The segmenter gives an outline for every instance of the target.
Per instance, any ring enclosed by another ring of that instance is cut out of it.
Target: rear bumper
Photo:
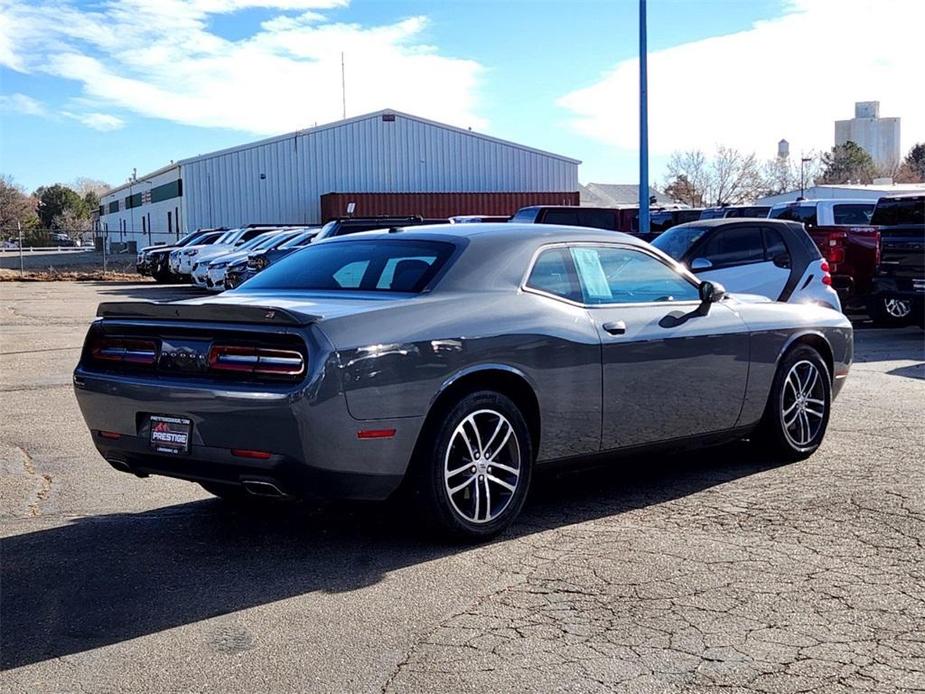
[[[280,491],[282,496],[313,499],[342,499],[373,500],[386,499],[400,484],[404,475],[369,474],[331,470],[315,467],[289,456],[275,454],[265,460],[251,460],[237,456],[227,449],[205,446],[193,446],[188,456],[171,456],[154,453],[145,438],[124,436],[115,440],[104,438],[99,431],[92,431],[93,440],[99,452],[113,468],[142,477],[152,475],[164,476],[191,481],[243,487],[248,482],[270,483]]]
[[[294,385],[287,390],[244,388],[240,385],[192,384],[181,379],[143,380],[133,377],[93,373],[78,367],[74,375],[75,395],[98,452],[117,469],[140,475],[155,474],[195,481],[241,485],[245,480],[269,481],[291,496],[377,500],[386,498],[398,487],[406,471],[424,418],[405,418],[365,422],[355,419],[348,413],[342,393],[313,377],[312,382]],[[157,454],[150,446],[150,415],[176,415],[193,421],[188,455]],[[359,439],[358,432],[365,429],[395,429],[392,438]],[[232,453],[240,449],[270,453],[268,459],[251,459]]]
[[[875,297],[883,297],[916,300],[920,302],[925,300],[925,277],[876,277],[872,284],[871,295]]]

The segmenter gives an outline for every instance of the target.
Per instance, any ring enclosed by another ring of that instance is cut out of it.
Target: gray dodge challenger
[[[481,224],[399,228],[337,238],[310,245],[226,294],[170,303],[138,302],[102,303],[90,328],[73,379],[79,406],[99,452],[116,469],[144,477],[153,474],[191,480],[221,498],[242,501],[252,497],[384,499],[400,489],[414,496],[432,527],[461,538],[488,538],[510,525],[524,504],[534,469],[554,461],[717,443],[748,437],[785,461],[811,456],[824,438],[833,400],[845,382],[853,354],[853,327],[841,313],[818,305],[777,303],[761,297],[727,294],[717,283],[701,282],[670,258],[637,238],[614,232],[540,225]]]

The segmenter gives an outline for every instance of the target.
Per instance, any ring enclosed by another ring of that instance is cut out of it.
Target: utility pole
[[[811,161],[811,158],[801,157],[800,170],[800,199],[804,199],[804,164]]]
[[[639,225],[638,234],[648,234],[650,229],[648,163],[647,84],[647,39],[646,16],[646,0],[639,0],[639,41],[640,123],[640,174],[638,198],[639,202]]]
[[[18,234],[19,244],[19,254],[20,274],[22,278],[24,275],[23,246],[23,239],[21,223],[20,221],[17,221]]]
[[[342,50],[341,55],[341,61],[342,83],[342,109],[343,119],[346,119],[346,111],[345,88],[345,72],[344,53]]]

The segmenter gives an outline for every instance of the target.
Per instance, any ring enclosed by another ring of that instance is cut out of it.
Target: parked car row
[[[922,221],[925,195],[882,198],[879,203],[868,200],[803,200],[770,206],[734,206],[699,209],[653,209],[651,231],[648,235],[632,234],[652,243],[699,276],[721,282],[732,292],[762,295],[776,301],[815,302],[835,309],[864,307],[877,324],[905,323],[914,317],[922,323],[922,299],[925,294],[925,227]],[[549,224],[615,230],[638,224],[638,208],[598,208],[567,206],[531,206],[519,210],[509,219],[469,214],[448,219],[425,219],[419,216],[391,217],[351,217],[332,220],[320,228],[253,225],[232,229],[207,229],[191,234],[172,246],[149,247],[139,252],[138,270],[159,280],[186,280],[214,292],[234,288],[307,244],[358,232],[434,224],[497,223]]]
[[[171,245],[148,246],[139,252],[135,262],[139,274],[151,276],[159,282],[189,282],[198,287],[214,291],[236,288],[244,282],[288,255],[314,241],[371,230],[439,223],[448,223],[448,219],[427,219],[417,216],[398,217],[354,217],[332,220],[322,227],[300,226],[251,225],[230,229],[203,229],[188,235]],[[480,219],[466,218],[465,222],[484,221]]]

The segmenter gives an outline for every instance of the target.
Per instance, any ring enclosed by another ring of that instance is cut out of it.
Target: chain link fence
[[[16,274],[27,279],[99,277],[129,279],[133,278],[142,279],[135,271],[136,251],[145,246],[173,243],[177,238],[177,234],[168,232],[90,231],[79,229],[25,229],[0,227],[0,276],[15,280]]]

